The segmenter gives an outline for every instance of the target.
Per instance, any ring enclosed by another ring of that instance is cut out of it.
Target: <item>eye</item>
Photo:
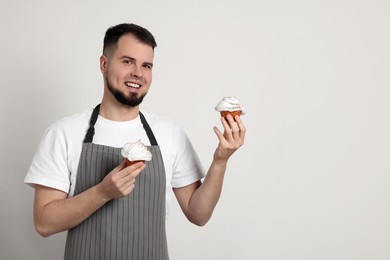
[[[125,64],[133,64],[133,61],[129,59],[124,59],[123,62]]]
[[[150,64],[144,64],[143,67],[147,69],[152,69],[153,66]]]

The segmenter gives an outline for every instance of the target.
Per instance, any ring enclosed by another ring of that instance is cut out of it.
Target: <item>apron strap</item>
[[[89,125],[89,129],[87,131],[85,138],[83,142],[86,143],[92,143],[93,138],[95,131],[94,126],[97,120],[99,113],[100,108],[100,104],[98,104],[94,109],[92,115],[90,119]]]
[[[156,139],[151,129],[144,116],[140,111],[139,113],[141,121],[142,124],[145,130],[150,142],[153,147],[153,145],[157,146],[158,144]]]
[[[95,130],[94,126],[97,120],[99,114],[100,108],[100,104],[98,104],[94,109],[91,116],[88,129],[84,140],[83,142],[86,143],[92,143],[93,138],[95,131]],[[142,125],[145,130],[151,144],[157,146],[158,144],[156,139],[151,129],[144,116],[140,111],[139,113]]]

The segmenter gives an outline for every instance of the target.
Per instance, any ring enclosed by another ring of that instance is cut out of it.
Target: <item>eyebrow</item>
[[[122,55],[124,56],[120,57],[120,59],[129,59],[133,61],[136,61],[136,59],[132,57],[126,55]],[[144,62],[143,65],[147,65],[153,67],[153,63],[149,62]]]

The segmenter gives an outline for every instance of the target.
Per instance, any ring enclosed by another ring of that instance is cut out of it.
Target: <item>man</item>
[[[164,118],[139,111],[139,106],[150,88],[152,76],[154,49],[157,45],[153,36],[148,30],[133,24],[121,24],[108,29],[104,39],[103,54],[100,59],[100,66],[104,82],[104,92],[101,104],[94,109],[60,120],[48,128],[40,144],[24,182],[35,187],[34,214],[34,221],[37,232],[44,237],[63,231],[68,230],[64,259],[168,259],[165,229],[166,203],[169,199],[167,190],[172,188],[182,210],[189,221],[200,226],[205,225],[210,218],[219,198],[228,159],[244,142],[245,128],[239,117],[221,118],[224,134],[214,127],[214,131],[219,139],[219,144],[215,151],[213,160],[206,175],[192,146],[182,128]],[[120,149],[126,142],[139,140],[148,145],[153,156],[151,161],[147,163],[140,162],[126,167],[123,159],[120,154]]]

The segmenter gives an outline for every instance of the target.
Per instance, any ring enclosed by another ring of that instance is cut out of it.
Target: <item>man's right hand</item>
[[[140,172],[144,170],[146,166],[144,162],[139,162],[127,167],[126,166],[124,161],[111,171],[96,187],[98,191],[103,197],[107,201],[114,199],[121,198],[126,196],[132,192],[135,186],[136,178],[140,173]]]

